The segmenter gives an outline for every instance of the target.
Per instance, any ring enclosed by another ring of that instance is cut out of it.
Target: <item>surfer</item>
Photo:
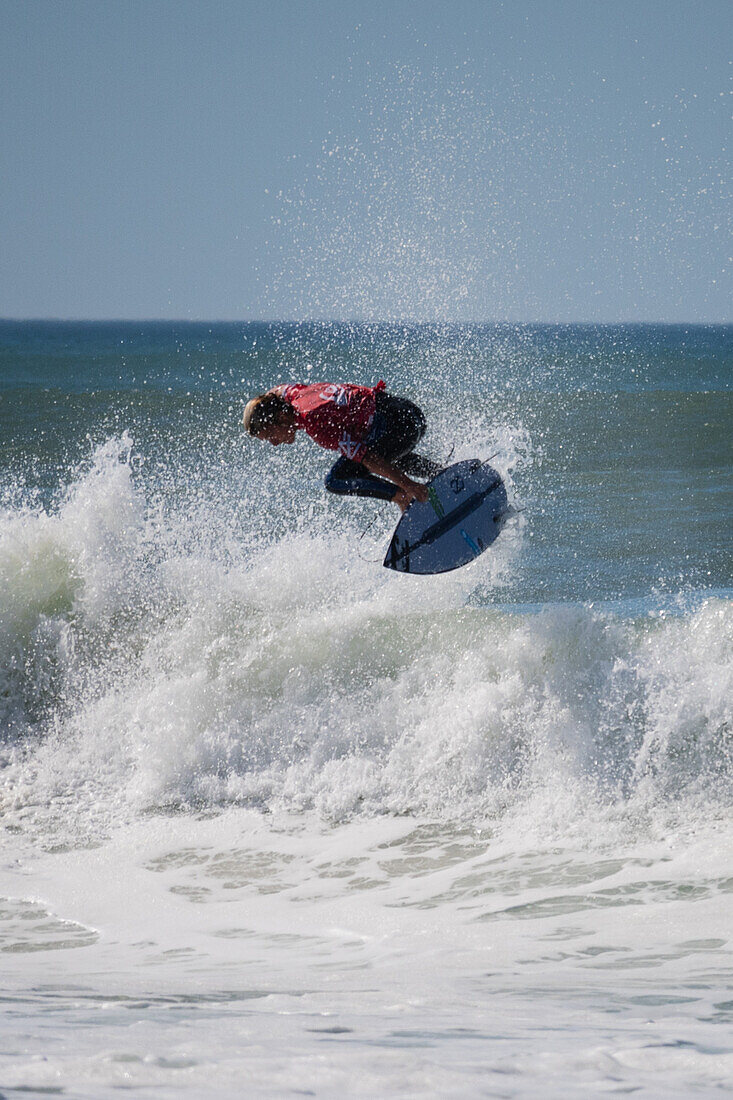
[[[394,502],[404,511],[413,499],[425,502],[428,498],[427,487],[413,478],[430,479],[441,470],[439,465],[413,451],[426,431],[426,421],[421,409],[410,400],[387,393],[381,380],[374,388],[349,384],[279,385],[249,401],[244,409],[243,424],[250,435],[275,445],[292,444],[298,431],[303,429],[320,447],[339,452],[340,456],[326,476],[325,489],[337,494],[370,497]]]

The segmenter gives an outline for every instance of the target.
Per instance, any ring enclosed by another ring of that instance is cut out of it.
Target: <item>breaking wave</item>
[[[152,811],[213,809],[232,802],[272,810],[315,811],[328,821],[377,814],[424,814],[546,834],[587,829],[590,818],[603,823],[598,833],[668,828],[671,820],[715,813],[730,801],[733,612],[724,598],[624,614],[608,605],[482,606],[474,594],[512,571],[523,538],[520,520],[498,544],[496,554],[427,588],[423,578],[394,576],[354,554],[354,532],[334,524],[295,521],[270,540],[254,527],[249,540],[227,537],[228,514],[157,498],[134,468],[132,441],[126,436],[101,444],[54,509],[6,507],[0,541],[0,699],[3,710],[3,809],[9,821],[85,841],[117,820]]]

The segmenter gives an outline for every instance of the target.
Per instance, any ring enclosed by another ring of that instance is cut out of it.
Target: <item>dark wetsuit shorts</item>
[[[364,442],[370,451],[392,463],[409,477],[428,478],[436,475],[440,466],[413,452],[426,430],[425,418],[419,407],[407,399],[394,396],[380,391],[376,396],[376,410],[370,431]],[[360,463],[341,456],[330,470],[325,480],[326,489],[337,494],[362,496],[391,501],[398,491],[398,486],[371,473]]]

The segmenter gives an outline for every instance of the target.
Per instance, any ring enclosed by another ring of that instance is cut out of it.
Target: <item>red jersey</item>
[[[296,413],[296,428],[304,431],[318,444],[327,449],[339,451],[346,458],[359,462],[364,458],[367,448],[364,442],[371,428],[376,406],[375,394],[385,389],[385,383],[381,381],[374,388],[348,384],[326,384],[306,385],[301,383],[285,386],[281,392],[282,397]]]

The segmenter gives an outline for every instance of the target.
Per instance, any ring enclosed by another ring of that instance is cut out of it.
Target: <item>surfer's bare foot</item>
[[[398,505],[402,513],[404,513],[414,497],[402,490],[398,490],[394,497],[392,499],[394,503]]]

